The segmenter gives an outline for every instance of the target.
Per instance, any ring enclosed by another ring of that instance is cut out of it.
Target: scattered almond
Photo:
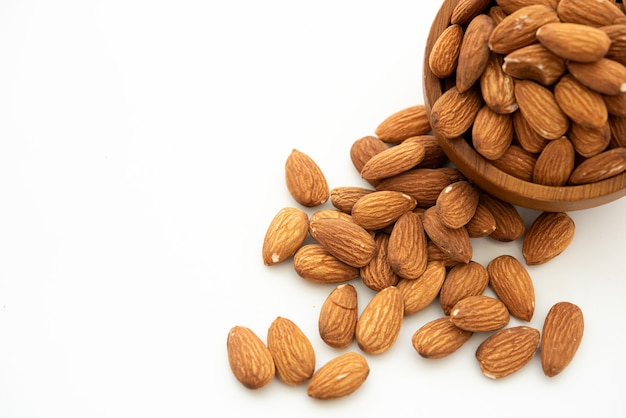
[[[545,319],[542,332],[541,349],[541,361],[544,374],[549,377],[554,377],[563,371],[572,361],[580,345],[584,330],[584,319],[581,309],[575,304],[568,302],[558,302],[551,307]]]
[[[271,324],[268,331],[267,340],[267,346],[274,360],[277,377],[285,383],[294,386],[305,382],[311,378],[315,369],[315,353],[312,345],[309,339],[297,325],[289,319],[281,317],[277,317]]]
[[[482,342],[477,349],[476,355],[480,368],[484,375],[490,378],[497,379],[505,377],[519,370],[524,366],[529,363],[534,356],[540,343],[540,334],[538,330],[534,328],[526,326],[516,326],[497,331]]]
[[[324,302],[320,309],[318,323],[319,333],[321,338],[325,343],[334,348],[341,349],[348,347],[354,339],[356,325],[358,314],[357,310],[358,306],[357,293],[355,287],[349,284],[341,284],[332,291]]]
[[[566,212],[542,212],[533,222],[527,232],[523,240],[522,253],[527,265],[537,265],[545,263],[562,253],[567,248],[574,238],[575,228],[575,224],[572,218]]]
[[[535,295],[533,282],[529,273],[522,263],[516,258],[510,255],[499,255],[488,263],[487,268],[489,275],[489,285],[496,294],[499,300],[503,302],[511,315],[528,322],[532,319],[535,308]]]
[[[275,365],[271,353],[265,344],[250,328],[242,326],[235,326],[230,329],[227,339],[227,350],[230,367],[236,379],[248,389],[258,389],[268,384],[275,377]]]
[[[474,332],[464,330],[456,326],[451,322],[449,317],[445,316],[428,322],[419,328],[412,336],[412,344],[417,353],[424,358],[433,359],[443,358],[455,352],[469,340]]]
[[[376,293],[362,311],[357,321],[356,330],[355,334],[357,343],[360,349],[369,354],[379,354],[385,352],[394,345],[399,335],[401,329],[404,312],[404,306],[402,294],[396,287],[390,286]]]
[[[369,374],[369,366],[366,359],[361,354],[354,352],[347,352],[332,359],[318,369],[308,383],[307,389],[307,393],[310,397],[323,400],[338,398],[349,395],[356,391],[365,381]]]

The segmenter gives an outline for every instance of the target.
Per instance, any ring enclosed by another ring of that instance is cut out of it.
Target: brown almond
[[[534,328],[526,326],[516,326],[500,330],[490,336],[481,343],[477,349],[476,355],[480,368],[484,375],[490,378],[497,379],[505,377],[519,370],[531,361],[537,351],[540,341],[540,334],[538,330]]]
[[[478,88],[473,88],[461,93],[457,87],[451,87],[440,96],[432,106],[430,114],[432,128],[434,132],[446,138],[454,138],[459,137],[468,130],[473,123],[476,115],[482,106],[482,97]]]
[[[433,74],[437,77],[443,79],[453,74],[456,68],[460,51],[461,43],[464,33],[463,27],[459,24],[452,24],[444,29],[435,42],[430,52],[428,61],[429,67]]]
[[[358,313],[358,302],[356,289],[351,284],[341,284],[332,291],[321,306],[318,321],[318,327],[320,336],[323,341],[331,347],[341,349],[348,347],[354,339],[355,332]]]
[[[485,105],[481,109],[477,114],[472,129],[472,144],[477,152],[485,158],[489,160],[493,160],[501,157],[512,143],[514,132],[512,118],[511,114],[499,114],[493,111],[489,106]]]
[[[517,49],[531,44],[535,42],[536,38],[535,34],[538,28],[548,23],[559,21],[556,10],[552,7],[541,4],[533,4],[518,9],[510,14],[501,22],[493,30],[489,40],[489,46],[492,51],[502,54],[507,54]]]
[[[451,268],[447,274],[440,291],[439,299],[440,305],[445,315],[450,315],[452,309],[457,302],[469,296],[474,296],[483,294],[489,283],[489,275],[487,269],[481,264],[475,261],[470,261],[469,263],[456,265]]]
[[[611,134],[611,147],[616,148],[622,147],[626,147],[626,117],[620,117],[612,115],[609,118],[609,123]]]
[[[453,183],[444,188],[438,197],[435,205],[441,221],[445,226],[455,229],[465,226],[473,217],[479,201],[479,191],[468,181],[464,180]]]
[[[488,263],[487,268],[489,275],[489,285],[498,297],[506,306],[511,315],[528,322],[532,319],[535,308],[535,297],[534,284],[528,271],[518,259],[510,255],[502,255],[496,257]]]
[[[533,182],[539,184],[551,186],[562,186],[566,184],[574,168],[575,162],[575,150],[573,144],[566,136],[551,141],[546,145],[537,158],[533,173]]]
[[[365,357],[358,353],[354,352],[347,352],[332,359],[319,368],[308,383],[307,388],[307,393],[309,397],[322,400],[340,398],[351,394],[361,387],[369,375],[369,366]]]
[[[451,23],[463,25],[469,23],[483,11],[489,4],[491,0],[459,0],[452,11],[451,18]]]
[[[566,133],[569,126],[569,120],[557,103],[555,99],[552,91],[536,82],[529,80],[517,80],[515,84],[515,95],[520,111],[530,126],[539,134],[543,137],[549,139],[556,139],[561,137]]]
[[[242,326],[235,326],[230,329],[227,339],[227,350],[230,368],[237,380],[249,389],[258,389],[267,385],[275,377],[275,365],[271,353],[265,344],[250,328]]]
[[[418,354],[423,357],[429,359],[437,359],[446,357],[455,352],[467,342],[474,333],[458,328],[451,322],[449,317],[445,316],[428,322],[419,328],[412,336],[412,345]]]
[[[510,76],[519,79],[533,80],[545,86],[549,86],[555,83],[566,71],[565,59],[556,55],[540,43],[535,43],[530,45],[517,49],[504,56],[503,61],[503,72]]]
[[[600,93],[608,95],[615,95],[626,92],[626,66],[614,60],[606,58],[603,58],[597,61],[589,63],[583,63],[570,61],[566,64],[569,71],[576,79],[589,88]]]
[[[605,57],[619,62],[624,65],[626,65],[626,23],[615,24],[598,28],[605,32],[612,41]]]
[[[560,22],[546,24],[537,29],[536,34],[537,40],[543,45],[555,54],[567,60],[574,60],[580,62],[593,62],[602,58],[607,54],[612,39],[603,31],[597,28],[585,24]]]
[[[493,19],[496,24],[499,24],[508,14],[509,13],[505,12],[503,8],[498,5],[497,4],[490,7],[488,8],[487,14]]]
[[[353,205],[357,200],[365,195],[373,192],[374,190],[369,188],[354,186],[343,186],[331,189],[330,196],[331,204],[339,210],[346,213],[351,213]]]
[[[366,180],[379,180],[396,175],[414,168],[422,162],[426,154],[426,150],[419,141],[408,139],[397,145],[391,147],[375,155],[365,163],[360,173],[362,178]]]
[[[615,2],[608,0],[596,0],[592,2],[585,0],[560,0],[556,10],[560,19],[564,22],[576,23],[596,27],[607,26],[619,21],[625,17],[622,11],[616,6]]]
[[[418,165],[419,168],[439,168],[445,165],[448,161],[447,156],[440,145],[439,141],[432,133],[427,135],[420,135],[406,139],[404,142],[415,142],[420,144],[425,151],[424,157]]]
[[[443,224],[435,206],[426,209],[423,215],[423,221],[424,229],[428,237],[440,248],[449,255],[452,259],[463,263],[467,263],[471,260],[473,252],[471,242],[466,228],[462,227],[454,229],[448,227]]]
[[[522,254],[527,265],[535,265],[544,264],[562,253],[567,248],[574,238],[575,228],[575,224],[572,218],[566,212],[542,212],[532,223],[523,239]]]
[[[429,133],[431,129],[427,111],[425,105],[420,104],[408,107],[398,111],[392,114],[382,121],[377,127],[375,131],[376,136],[385,143],[391,143],[395,144],[401,142],[406,139],[413,136],[423,135]]]
[[[459,264],[464,264],[459,261],[453,258],[449,253],[438,247],[435,243],[430,240],[428,240],[427,248],[428,252],[428,262],[435,261],[442,261],[447,268],[452,267]]]
[[[584,331],[584,318],[580,307],[570,302],[558,302],[551,307],[545,319],[542,330],[541,349],[541,361],[544,374],[549,377],[553,377],[561,373],[572,361],[581,343]]]
[[[517,142],[525,151],[535,154],[541,152],[549,140],[541,135],[533,129],[521,112],[518,110],[513,115],[513,123]]]
[[[602,95],[586,87],[570,74],[564,76],[554,85],[554,94],[556,102],[566,115],[574,122],[583,126],[591,128],[600,128],[604,126],[608,119],[608,111]]]
[[[465,226],[468,232],[469,238],[478,238],[488,236],[496,229],[496,221],[495,219],[487,207],[479,199],[474,215]]]
[[[444,261],[430,261],[421,276],[416,279],[401,279],[396,286],[402,295],[404,303],[404,316],[411,315],[424,309],[432,303],[437,297],[446,276],[446,269]]]
[[[404,313],[403,298],[401,293],[395,286],[390,286],[376,293],[362,311],[357,321],[355,334],[357,343],[360,349],[369,354],[379,354],[384,352],[391,348],[395,343],[399,335],[401,329]]]
[[[309,218],[309,222],[314,222],[320,219],[324,218],[328,218],[343,219],[348,221],[352,221],[352,216],[349,214],[338,210],[332,209],[321,209],[312,213]]]
[[[450,314],[450,318],[453,324],[462,329],[473,332],[482,332],[493,331],[502,328],[508,324],[510,320],[510,315],[506,307],[503,302],[496,298],[484,295],[478,295],[476,296],[469,296],[458,301],[453,307]]]
[[[304,206],[309,207],[319,206],[328,200],[330,191],[327,181],[322,171],[315,161],[308,155],[298,150],[294,149],[287,158],[285,165],[285,177],[288,190],[294,200]]]
[[[491,53],[487,64],[480,78],[480,87],[484,102],[493,112],[501,114],[513,114],[518,108],[514,93],[514,82],[513,77],[505,73],[503,69],[504,61],[503,56],[495,53]]]
[[[307,236],[308,232],[309,219],[307,213],[298,208],[290,207],[284,207],[273,217],[266,231],[262,248],[262,253],[264,264],[268,266],[279,263],[292,256],[301,247]]]
[[[609,114],[620,117],[626,117],[626,92],[615,95],[602,95]]]
[[[375,234],[376,250],[375,254],[371,261],[366,265],[360,268],[360,274],[363,284],[372,290],[379,291],[387,287],[396,285],[399,281],[399,277],[393,269],[388,256],[390,235],[386,233],[379,233]]]
[[[331,254],[347,265],[359,268],[367,264],[372,258],[376,249],[374,239],[370,233],[362,227],[351,221],[339,219],[325,218],[310,223],[310,234],[319,243]]]
[[[576,152],[581,156],[587,158],[594,156],[607,149],[611,143],[611,128],[608,120],[601,128],[594,128],[586,127],[577,123],[572,122],[568,131],[567,136],[572,143]]]
[[[359,174],[365,164],[365,163],[375,155],[387,149],[390,146],[375,136],[368,135],[360,138],[352,143],[349,154],[353,165],[356,169]],[[373,187],[379,182],[375,181],[368,181]]]
[[[496,229],[488,236],[496,241],[507,242],[511,242],[521,237],[525,231],[525,224],[523,219],[515,206],[492,195],[485,193],[481,193],[480,200],[486,207],[495,219],[496,223]]]
[[[415,208],[417,203],[415,199],[407,194],[398,191],[380,190],[365,195],[355,202],[352,209],[351,215],[354,222],[367,230],[376,230],[384,228],[392,224],[403,214],[411,211]]]
[[[512,144],[499,159],[491,160],[492,165],[506,173],[525,181],[532,182],[534,168],[536,163],[537,157],[536,155],[525,150],[525,149],[518,145]]]
[[[439,168],[416,168],[403,173],[383,180],[376,186],[377,190],[391,190],[405,193],[416,199],[418,206],[426,208],[435,205],[437,198],[443,189],[453,182],[465,179],[458,169],[450,167],[443,167]]]
[[[328,284],[345,282],[359,277],[359,269],[349,265],[341,261],[330,253],[322,244],[313,243],[304,245],[295,253],[293,262],[296,273],[305,280],[315,283],[324,283]]]
[[[610,178],[626,171],[626,148],[621,147],[611,149],[600,153],[581,162],[573,171],[568,183],[573,185],[591,183]]]
[[[495,26],[493,21],[487,14],[479,14],[470,21],[465,30],[458,58],[456,73],[456,87],[461,94],[468,90],[478,81],[486,66],[490,56],[490,50],[488,44],[489,37]]]
[[[415,279],[421,276],[426,268],[428,259],[427,244],[427,238],[424,229],[422,219],[419,215],[413,212],[408,212],[399,217],[392,229],[388,242],[387,257],[389,263],[393,271],[400,277],[406,279]]]
[[[276,376],[285,383],[294,386],[305,382],[311,378],[314,372],[316,359],[313,347],[309,339],[299,327],[292,321],[286,318],[281,317],[277,317],[270,325],[267,336],[267,345],[272,355],[276,369]]]
[[[523,7],[536,4],[543,4],[552,8],[556,9],[559,0],[496,0],[496,4],[498,4],[506,14],[510,14],[514,12]]]

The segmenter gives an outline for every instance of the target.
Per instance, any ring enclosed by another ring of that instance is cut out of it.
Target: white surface
[[[486,416],[625,416],[622,379],[626,372],[623,298],[626,294],[624,258],[626,200],[571,214],[578,225],[575,240],[563,255],[544,266],[530,269],[536,287],[537,307],[531,325],[540,328],[549,307],[561,299],[579,304],[586,318],[585,336],[574,361],[562,374],[549,380],[542,373],[538,357],[517,373],[497,382],[480,374],[473,352],[483,337],[476,335],[458,352],[443,360],[423,360],[413,349],[409,339],[421,324],[440,315],[436,304],[407,319],[395,347],[380,356],[368,356],[372,373],[355,394],[334,402],[316,402],[306,396],[306,387],[289,387],[276,380],[258,392],[245,389],[232,376],[226,356],[226,336],[231,326],[246,325],[263,337],[275,316],[287,316],[300,326],[315,344],[319,366],[338,354],[319,340],[316,325],[320,305],[333,286],[310,285],[294,273],[290,262],[269,268],[262,265],[261,246],[268,222],[281,207],[294,204],[284,185],[284,160],[294,147],[316,159],[332,186],[364,185],[350,163],[349,149],[354,140],[369,134],[391,113],[422,101],[421,71],[424,42],[439,3],[414,1],[358,2],[226,1],[4,1],[0,5],[0,313],[0,417],[187,417],[227,416],[308,417],[385,416],[395,413],[424,416],[482,413]],[[485,263],[502,252],[520,257],[520,243],[502,244],[483,239],[475,243],[475,260]],[[357,283],[362,310],[372,293]]]

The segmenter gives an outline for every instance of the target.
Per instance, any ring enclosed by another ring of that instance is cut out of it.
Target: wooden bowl
[[[501,199],[517,206],[543,211],[560,212],[587,209],[609,203],[626,195],[626,173],[598,182],[582,185],[557,187],[537,184],[525,181],[501,171],[474,150],[469,142],[463,138],[449,139],[442,137],[435,132],[444,151],[452,163],[469,179],[484,190]],[[428,57],[438,36],[449,26],[451,14],[458,0],[444,0],[442,5],[431,26],[425,49],[423,72],[424,103],[428,111],[445,90],[440,79],[429,70]]]

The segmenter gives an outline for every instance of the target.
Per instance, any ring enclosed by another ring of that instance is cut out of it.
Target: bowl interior
[[[501,199],[518,206],[537,210],[557,212],[587,209],[611,202],[626,195],[626,172],[603,181],[582,185],[557,187],[537,184],[525,181],[501,171],[474,150],[469,142],[463,138],[446,139],[435,132],[443,149],[452,163],[469,179],[486,191]],[[429,111],[436,100],[440,97],[451,80],[441,80],[429,70],[428,57],[438,36],[449,26],[451,13],[459,0],[445,0],[442,5],[432,24],[425,49],[423,69],[423,84],[425,105]]]

